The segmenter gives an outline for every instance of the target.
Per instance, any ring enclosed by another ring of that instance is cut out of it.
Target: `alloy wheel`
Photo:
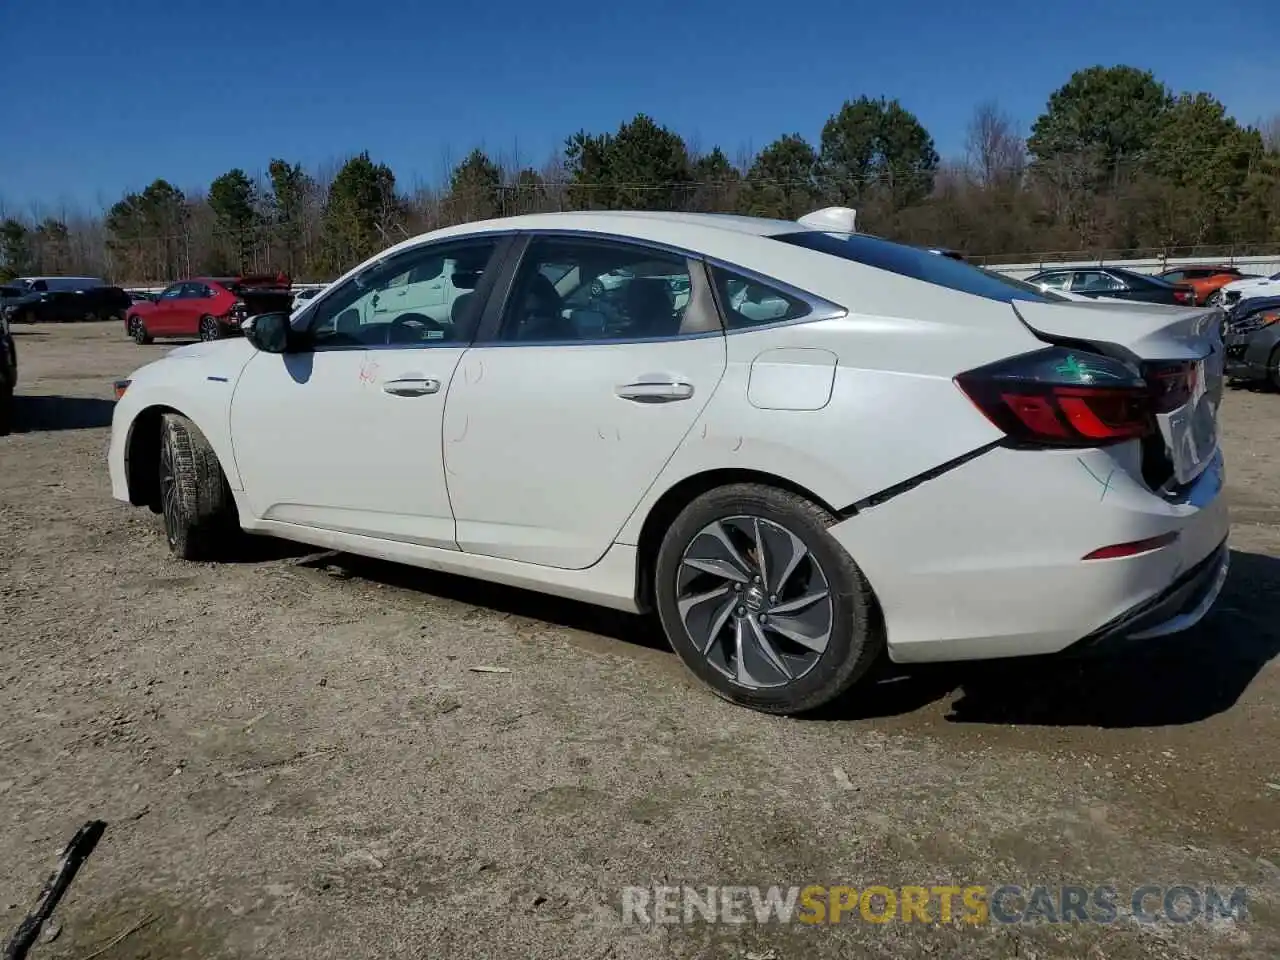
[[[219,339],[219,332],[216,321],[210,317],[206,317],[201,320],[199,333],[200,339],[207,342]]]
[[[783,686],[804,676],[818,663],[832,634],[834,611],[828,579],[819,562],[800,537],[779,523],[754,516],[731,516],[711,522],[694,536],[683,554],[677,574],[676,605],[687,633],[710,666],[737,684],[754,690]]]

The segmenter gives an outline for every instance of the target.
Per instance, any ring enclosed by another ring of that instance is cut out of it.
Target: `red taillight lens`
[[[1175,301],[1180,304],[1191,305],[1195,305],[1196,299],[1194,289],[1188,288],[1176,288],[1174,292]]]
[[[1177,531],[1142,540],[1112,545],[1095,550],[1085,556],[1083,560],[1117,559],[1151,552],[1160,549],[1173,543],[1179,538]]]
[[[991,422],[1017,443],[1040,446],[1093,447],[1145,436],[1154,431],[1152,393],[1140,374],[1125,363],[1102,355],[1051,347],[956,376],[957,384]]]
[[[1150,363],[1146,365],[1144,371],[1152,397],[1153,413],[1165,413],[1173,411],[1191,401],[1197,392],[1200,366],[1195,362],[1178,362]]]

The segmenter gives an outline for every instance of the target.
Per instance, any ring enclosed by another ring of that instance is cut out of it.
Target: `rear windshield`
[[[1134,286],[1143,286],[1163,288],[1175,287],[1174,283],[1163,277],[1140,273],[1124,269],[1111,268],[1110,272],[1127,281]]]
[[[1016,279],[923,249],[861,234],[847,234],[816,231],[799,231],[774,236],[776,240],[962,292],[1004,302],[1016,300],[1045,302],[1069,299]]]

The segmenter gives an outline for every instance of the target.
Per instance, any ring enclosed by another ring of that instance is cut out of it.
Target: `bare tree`
[[[978,105],[968,128],[966,143],[966,159],[971,172],[977,182],[985,188],[1013,185],[1020,182],[1026,165],[1026,143],[1012,118],[1001,110],[995,101],[987,101]]]
[[[1260,128],[1265,146],[1269,151],[1280,153],[1280,112],[1261,123]]]

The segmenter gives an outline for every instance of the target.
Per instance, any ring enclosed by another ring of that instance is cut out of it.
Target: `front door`
[[[181,333],[179,306],[185,285],[184,283],[176,283],[165,289],[157,299],[155,306],[145,317],[149,333],[159,336],[172,336]]]
[[[697,419],[722,377],[726,363],[725,341],[701,262],[638,245],[589,239],[538,237],[531,241],[515,277],[498,329],[466,354],[450,388],[445,418],[445,463],[460,549],[472,553],[571,569],[584,569],[600,559]],[[626,276],[613,285],[601,278]]]
[[[305,352],[255,355],[240,377],[231,406],[231,442],[253,516],[308,527],[435,547],[457,549],[441,453],[441,431],[445,399],[451,378],[474,333],[476,310],[465,311],[457,324],[426,320],[414,312],[373,314],[369,304],[404,282],[404,276],[446,244],[413,248],[374,264],[321,295],[293,321],[296,328],[306,331],[310,346]],[[470,263],[477,283],[488,269],[498,242],[497,238],[447,242],[447,249]]]

